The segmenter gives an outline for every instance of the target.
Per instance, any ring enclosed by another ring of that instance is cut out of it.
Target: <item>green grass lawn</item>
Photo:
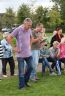
[[[49,74],[48,74],[44,77],[42,78],[40,73],[38,74],[40,78],[40,80],[39,81],[35,83],[33,82],[31,82],[31,85],[33,85],[29,88],[27,88],[23,90],[19,90],[18,87],[18,77],[17,76],[11,77],[6,78],[1,81],[0,82],[0,96],[65,96],[65,75],[59,76],[49,76]]]
[[[64,74],[61,76],[49,76],[49,74],[45,74],[47,75],[44,77],[41,76],[41,73],[38,73],[40,80],[37,82],[36,83],[30,82],[32,86],[30,87],[32,88],[25,88],[25,90],[19,90],[18,87],[18,77],[17,76],[5,78],[1,81],[0,82],[0,96],[65,96],[65,75]],[[52,35],[48,33],[47,35],[49,38],[50,41],[51,36]],[[9,70],[9,67],[6,69]],[[1,34],[0,36],[1,38]],[[16,68],[17,70],[17,67]]]

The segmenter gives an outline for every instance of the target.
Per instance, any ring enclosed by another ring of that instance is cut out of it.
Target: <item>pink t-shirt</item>
[[[65,44],[61,44],[59,45],[60,53],[60,58],[65,58]]]

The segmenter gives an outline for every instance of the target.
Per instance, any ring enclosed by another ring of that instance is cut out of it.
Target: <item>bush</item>
[[[16,38],[13,38],[12,44],[15,46],[16,44]]]

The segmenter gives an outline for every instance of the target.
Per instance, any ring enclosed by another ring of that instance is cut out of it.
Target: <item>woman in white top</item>
[[[0,81],[2,78],[2,64],[3,52],[3,46],[1,44],[1,40],[0,42]]]
[[[2,69],[3,73],[3,77],[7,77],[6,67],[7,63],[9,63],[10,69],[10,75],[13,76],[14,75],[14,71],[15,65],[13,56],[12,52],[13,54],[12,49],[11,43],[10,45],[8,41],[7,40],[7,36],[10,34],[7,32],[6,31],[3,35],[3,41],[2,39],[1,43],[4,49],[4,53],[2,61],[3,66],[2,64],[3,68]]]

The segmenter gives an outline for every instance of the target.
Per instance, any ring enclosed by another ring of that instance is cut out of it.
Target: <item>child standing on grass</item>
[[[3,51],[3,46],[1,44],[1,40],[0,42],[0,81],[2,78],[2,63]]]

